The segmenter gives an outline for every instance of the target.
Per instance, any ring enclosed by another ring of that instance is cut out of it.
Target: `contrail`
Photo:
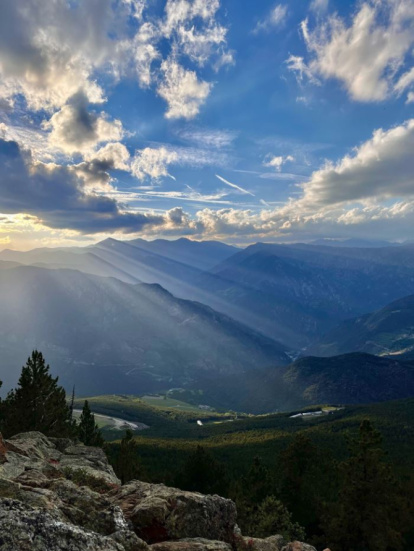
[[[248,194],[254,197],[256,196],[251,192],[235,184],[230,182],[222,177],[216,174],[215,176],[221,181],[227,185],[231,187],[236,189],[245,194]]]

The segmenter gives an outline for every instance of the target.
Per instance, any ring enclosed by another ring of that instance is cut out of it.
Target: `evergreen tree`
[[[73,419],[74,406],[75,398],[75,386],[73,386],[72,394],[71,399],[70,406],[70,414],[72,421]]]
[[[264,538],[277,534],[281,534],[289,541],[295,540],[304,541],[306,536],[303,528],[299,524],[292,521],[292,515],[281,501],[274,496],[268,496],[262,502],[254,513],[252,518],[250,519],[252,532],[249,532],[253,537]]]
[[[142,478],[143,473],[137,450],[138,446],[134,439],[134,435],[131,429],[127,429],[124,437],[121,441],[118,457],[115,461],[114,469],[117,475],[121,480],[122,484],[134,479]]]
[[[325,519],[327,540],[332,548],[339,551],[379,551],[398,550],[402,548],[403,542],[401,533],[406,523],[408,509],[390,466],[384,462],[384,456],[381,434],[373,428],[369,420],[364,420],[361,425],[358,438],[349,442],[350,457],[341,466],[343,481],[336,509]]]
[[[308,532],[318,531],[321,511],[326,501],[335,500],[338,491],[337,482],[337,471],[329,450],[321,450],[315,446],[308,436],[302,433],[297,433],[288,447],[281,453],[280,462],[277,466],[282,475],[281,494],[281,500],[292,514],[294,519],[306,528]]]
[[[258,508],[266,498],[275,494],[275,482],[268,468],[263,465],[259,457],[255,457],[251,466],[246,475],[241,478],[235,489],[234,498],[237,506],[238,516],[238,521],[243,533],[249,533],[253,536],[256,528]]]
[[[6,437],[20,432],[33,431],[39,431],[48,436],[71,436],[74,432],[74,424],[71,419],[70,408],[67,403],[65,390],[58,383],[58,377],[54,378],[49,373],[50,367],[45,362],[42,353],[35,350],[28,359],[26,364],[22,369],[17,388],[9,392],[3,404],[4,408],[4,416],[2,429]]]
[[[85,400],[83,408],[78,427],[78,437],[85,445],[90,446],[97,446],[102,447],[104,443],[104,440],[100,431],[95,421],[95,417],[90,408],[87,400]]]
[[[195,491],[206,494],[214,494],[227,495],[228,483],[224,466],[214,458],[212,454],[206,451],[203,447],[198,445],[196,449],[188,458],[183,468],[176,478],[176,485],[183,490]]]

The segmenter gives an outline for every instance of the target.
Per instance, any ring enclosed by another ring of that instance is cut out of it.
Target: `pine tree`
[[[102,447],[104,443],[104,440],[100,431],[95,421],[95,417],[90,408],[87,400],[85,400],[83,408],[78,427],[78,437],[85,445],[90,446],[97,446]]]
[[[304,541],[306,536],[304,529],[299,524],[292,521],[292,516],[284,504],[274,496],[267,496],[261,503],[251,518],[251,535],[260,538],[265,538],[275,534],[281,534],[289,541],[295,540]]]
[[[138,454],[136,441],[134,439],[134,435],[131,429],[127,429],[124,437],[121,441],[118,457],[115,461],[114,468],[117,475],[121,480],[122,484],[134,479],[142,478],[142,469]]]
[[[72,436],[74,431],[74,424],[71,419],[70,408],[67,403],[65,390],[58,383],[58,377],[54,378],[49,373],[50,367],[45,362],[42,353],[35,350],[28,359],[26,364],[22,369],[17,388],[9,392],[3,403],[4,409],[3,413],[4,417],[2,429],[6,437],[20,432],[33,431],[39,431],[48,436]]]
[[[206,451],[203,447],[198,445],[196,449],[188,458],[181,471],[178,475],[176,481],[176,485],[182,489],[192,491],[196,491],[206,494],[213,494],[226,495],[228,484],[224,466],[214,458],[212,454]]]
[[[72,421],[73,419],[74,406],[75,398],[75,386],[73,386],[72,394],[71,399],[70,406],[70,414]]]
[[[358,438],[349,442],[350,457],[341,466],[343,481],[336,510],[329,514],[325,520],[327,539],[329,546],[340,551],[378,551],[399,550],[403,547],[402,531],[406,522],[408,508],[398,484],[389,465],[384,460],[381,434],[373,428],[369,420],[364,420],[361,425]]]

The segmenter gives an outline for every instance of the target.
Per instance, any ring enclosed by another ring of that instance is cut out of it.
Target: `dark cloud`
[[[52,228],[71,229],[86,233],[94,233],[118,230],[126,233],[139,231],[146,226],[158,226],[164,224],[166,220],[164,216],[144,213],[124,212],[121,205],[115,200],[104,196],[85,192],[84,180],[70,167],[33,162],[30,152],[22,151],[16,142],[0,140],[0,211],[7,214],[25,213],[38,217],[47,226]],[[97,163],[88,167],[90,171],[105,171],[109,164]]]

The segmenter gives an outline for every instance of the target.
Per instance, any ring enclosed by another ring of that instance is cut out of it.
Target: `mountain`
[[[329,358],[309,357],[299,359],[285,369],[283,379],[290,391],[296,393],[301,404],[360,404],[412,397],[414,396],[414,365],[407,362],[403,362],[361,353],[352,353]]]
[[[387,306],[373,313],[345,321],[324,336],[305,352],[321,356],[329,356],[356,351],[365,352],[382,356],[401,356],[414,359],[414,294],[393,302]]]
[[[279,411],[290,411],[318,404],[364,404],[410,397],[414,397],[414,363],[379,357],[362,353],[352,353],[329,358],[309,357],[302,358],[285,367],[250,371],[237,384],[224,374],[221,378],[220,385],[215,385],[211,377],[203,382],[204,398],[205,403],[217,407],[224,407],[255,414]]]
[[[239,378],[246,371],[273,364],[280,365],[290,363],[284,347],[224,315],[198,303],[177,299],[158,285],[124,283],[116,279],[99,277],[72,270],[51,270],[29,266],[22,266],[0,271],[0,352],[2,357],[0,376],[7,387],[14,383],[22,364],[33,348],[39,348],[66,386],[76,385],[78,393],[146,392],[189,384],[197,379],[201,373],[207,372],[216,378],[223,373]]]
[[[88,274],[114,277],[127,283],[157,283],[177,297],[200,302],[298,351],[311,345],[334,327],[347,319],[360,316],[383,307],[392,301],[414,293],[414,244],[365,248],[301,244],[281,245],[258,243],[241,250],[218,242],[197,242],[186,239],[145,241],[141,239],[126,241],[108,239],[92,246],[82,248],[38,249],[24,253],[4,250],[0,255],[0,260],[11,261],[57,269],[74,268]]]
[[[24,264],[56,269],[67,268],[79,270],[90,274],[117,278],[127,283],[157,283],[175,294],[185,298],[191,292],[191,281],[197,277],[201,271],[207,270],[226,259],[240,249],[215,241],[192,241],[184,238],[173,241],[160,239],[152,241],[140,239],[124,241],[109,238],[94,245],[85,247],[51,248],[40,248],[24,252],[6,249],[0,252],[0,261],[12,261]]]
[[[358,249],[303,245],[273,245],[257,243],[235,254],[208,272],[199,275],[193,283],[189,297],[198,300],[247,324],[293,348],[301,348],[308,345],[341,321],[351,317],[360,315],[383,306],[391,301],[414,292],[414,249],[412,245],[374,249]]]
[[[318,245],[338,247],[363,248],[379,248],[391,246],[397,246],[400,244],[381,240],[360,239],[356,238],[344,239],[336,239],[322,238],[313,241],[309,244],[314,245]]]

